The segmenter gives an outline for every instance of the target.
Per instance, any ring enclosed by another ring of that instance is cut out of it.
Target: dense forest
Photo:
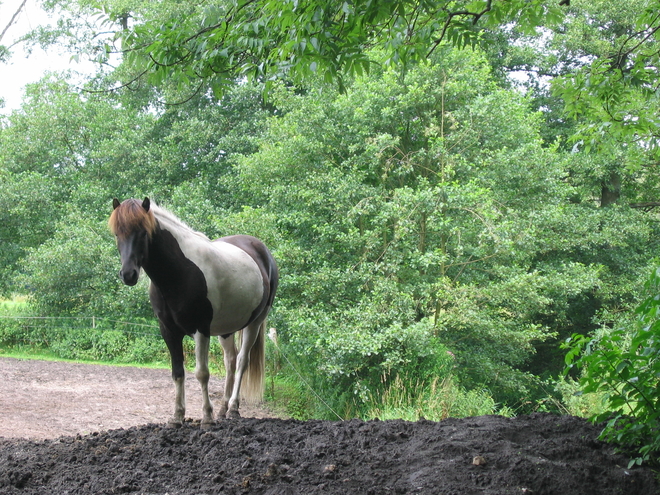
[[[30,315],[105,317],[133,321],[153,321],[144,278],[136,288],[123,286],[118,278],[119,258],[106,224],[113,198],[149,197],[211,238],[238,233],[257,235],[271,248],[281,270],[281,284],[269,324],[277,330],[281,350],[288,358],[277,370],[292,387],[303,386],[293,369],[341,416],[384,416],[383,403],[418,417],[435,401],[444,414],[519,413],[540,410],[576,411],[579,368],[564,376],[566,343],[575,334],[586,335],[586,345],[616,333],[615,348],[626,353],[638,319],[634,310],[647,295],[644,288],[658,253],[658,102],[657,61],[660,44],[656,1],[615,1],[527,2],[538,10],[523,16],[494,9],[505,2],[391,2],[398,10],[385,14],[410,20],[430,4],[441,5],[446,19],[427,33],[421,26],[404,53],[393,37],[372,33],[366,21],[345,35],[346,44],[334,48],[347,56],[328,55],[331,39],[288,46],[284,14],[275,32],[273,18],[257,13],[225,34],[212,51],[209,25],[232,9],[238,24],[241,2],[162,3],[106,1],[100,16],[118,34],[103,46],[89,18],[100,15],[90,1],[49,1],[60,20],[57,26],[28,34],[25,43],[60,44],[79,56],[96,57],[100,70],[80,88],[66,73],[53,73],[26,88],[22,107],[0,118],[0,294],[27,296]],[[344,8],[346,17],[372,2],[315,2],[309,5]],[[304,405],[310,416],[331,417],[330,409],[310,396]],[[453,3],[488,8],[480,17],[450,12]],[[287,48],[289,66],[273,57]],[[289,1],[263,2],[273,10]],[[222,55],[225,66],[212,69]]]

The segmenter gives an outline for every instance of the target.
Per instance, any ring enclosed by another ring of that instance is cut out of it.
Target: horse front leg
[[[174,414],[167,424],[170,427],[182,427],[185,416],[185,376],[183,346],[183,336],[172,333],[161,323],[161,332],[170,353],[171,359],[172,376],[175,386],[175,407]]]
[[[226,374],[224,392],[219,412],[218,413],[218,418],[224,418],[229,408],[229,400],[234,387],[235,378],[236,360],[237,352],[234,339],[234,333],[226,337],[218,337],[223,349],[223,356]]]
[[[213,413],[213,407],[209,397],[208,386],[210,375],[208,364],[210,342],[210,338],[204,335],[198,331],[194,336],[196,344],[195,346],[196,360],[196,368],[195,375],[200,384],[202,393],[202,400],[203,418],[201,424],[201,428],[207,428],[214,424]]]

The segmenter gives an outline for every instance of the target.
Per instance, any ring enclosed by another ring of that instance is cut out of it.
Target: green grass
[[[506,409],[499,409],[489,393],[485,391],[475,390],[467,391],[458,386],[450,375],[443,379],[435,378],[428,382],[405,380],[397,375],[393,381],[382,390],[370,396],[363,419],[402,419],[410,421],[416,421],[422,418],[434,421],[440,421],[449,417],[464,417],[494,414],[510,416],[512,412]]]
[[[169,364],[160,362],[138,363],[120,363],[109,361],[99,361],[91,360],[69,359],[63,358],[46,349],[18,348],[6,349],[0,346],[0,357],[6,357],[24,360],[35,360],[61,362],[102,365],[121,367],[132,367],[156,369],[170,369]]]

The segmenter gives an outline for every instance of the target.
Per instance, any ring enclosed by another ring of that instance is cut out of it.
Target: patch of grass
[[[12,297],[8,299],[2,298],[0,298],[0,304],[15,305],[26,305],[28,301],[28,296],[20,295],[12,295]]]
[[[473,390],[467,391],[458,386],[449,375],[441,379],[435,378],[430,381],[412,380],[403,379],[398,375],[380,391],[370,395],[363,419],[402,419],[410,421],[416,421],[422,418],[434,421],[438,421],[451,417],[465,417],[492,414],[510,415],[510,411],[503,409],[498,410],[497,405],[488,392],[479,390]]]
[[[264,397],[268,407],[271,410],[279,417],[289,417],[293,419],[306,420],[313,418],[314,414],[314,402],[309,391],[303,388],[300,383],[287,378],[267,376],[265,393]]]
[[[119,363],[107,361],[102,361],[78,359],[67,359],[60,356],[47,349],[26,348],[15,348],[7,349],[0,346],[0,357],[5,357],[23,360],[34,360],[90,364],[123,367],[133,367],[155,369],[170,369],[169,363],[156,362],[140,363]]]
[[[558,381],[555,387],[562,396],[562,404],[566,412],[571,415],[587,418],[602,414],[606,411],[605,400],[606,397],[604,392],[596,392],[584,393],[581,386],[577,381],[568,378],[563,380]]]

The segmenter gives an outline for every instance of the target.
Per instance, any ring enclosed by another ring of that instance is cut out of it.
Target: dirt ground
[[[649,468],[627,468],[627,459],[596,439],[600,429],[579,418],[541,414],[509,418],[489,416],[433,422],[375,421],[300,421],[271,418],[265,409],[242,409],[243,419],[222,421],[207,431],[191,420],[179,429],[164,428],[173,406],[173,389],[168,370],[123,368],[0,358],[0,494],[107,494],[128,493],[150,495],[259,494],[270,495],[415,493],[453,495],[557,494],[562,495],[660,495],[660,486]],[[188,415],[198,419],[201,415],[200,390],[193,376],[187,378]],[[223,388],[220,379],[211,382],[211,391],[217,398]]]
[[[85,434],[106,430],[155,423],[166,423],[174,410],[174,386],[169,369],[156,369],[106,366],[32,360],[21,360],[0,357],[0,437],[34,439],[56,438],[63,435]],[[201,419],[201,396],[199,384],[193,373],[186,373],[187,415]],[[209,393],[214,403],[219,401],[224,390],[224,381],[212,376],[209,385]],[[244,417],[263,417],[272,416],[264,409],[241,405],[241,412]]]

